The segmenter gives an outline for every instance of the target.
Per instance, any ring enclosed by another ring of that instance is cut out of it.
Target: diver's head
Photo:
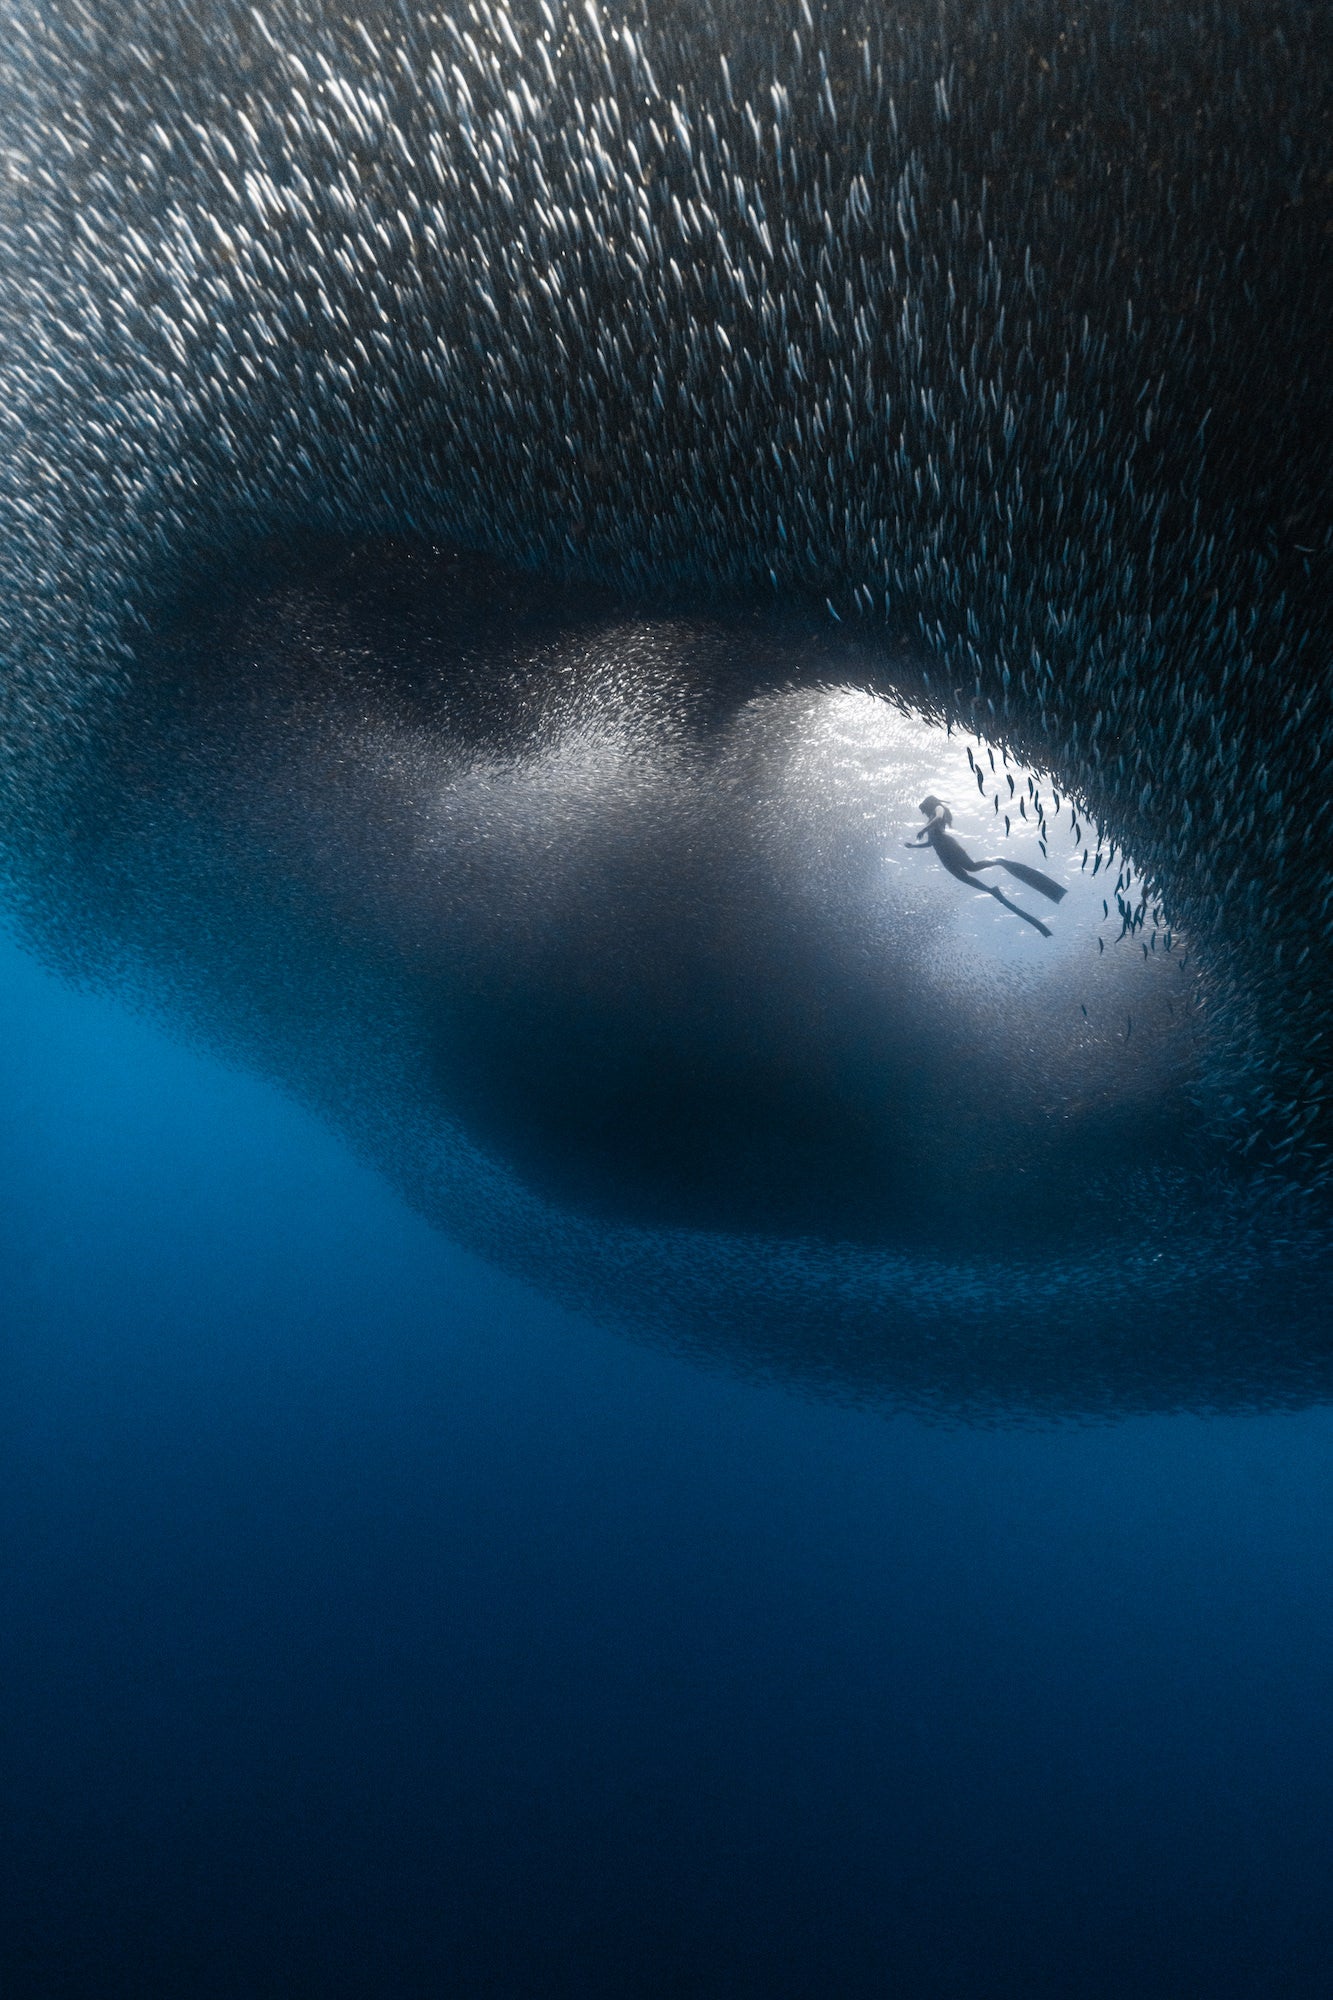
[[[952,813],[935,795],[929,795],[919,803],[919,810],[929,819],[940,818],[945,826],[952,825]]]

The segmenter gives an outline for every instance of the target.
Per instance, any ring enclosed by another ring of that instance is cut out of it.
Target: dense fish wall
[[[98,784],[98,757],[159,634],[194,594],[307,541],[452,543],[562,586],[593,586],[640,605],[790,609],[855,639],[932,712],[982,728],[1077,799],[1169,894],[1175,919],[1212,946],[1235,1147],[1306,1193],[1329,1179],[1332,872],[1329,451],[1333,425],[1333,44],[1323,7],[1290,0],[1215,0],[1187,10],[1132,1],[950,0],[928,9],[833,4],[417,6],[5,0],[0,12],[1,629],[5,867],[39,933],[42,870]]]

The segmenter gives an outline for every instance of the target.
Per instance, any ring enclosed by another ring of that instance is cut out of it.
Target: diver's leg
[[[1034,927],[1044,936],[1049,938],[1052,934],[1049,928],[1039,919],[1012,902],[996,886],[977,884],[1005,907]]]

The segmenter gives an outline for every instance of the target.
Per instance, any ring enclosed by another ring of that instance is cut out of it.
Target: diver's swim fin
[[[1055,902],[1061,901],[1066,892],[1065,887],[1040,871],[1021,863],[1002,860],[997,864],[1028,886]]]

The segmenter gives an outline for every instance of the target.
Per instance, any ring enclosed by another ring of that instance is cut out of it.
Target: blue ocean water
[[[3,1980],[5,2000],[95,1996],[623,1996],[1324,1995],[1333,1961],[1333,1415],[1133,1420],[1106,1427],[952,1429],[829,1406],[692,1367],[562,1313],[450,1247],[325,1131],[262,1082],[182,1047],[117,1003],[70,991],[7,945],[0,960],[0,1487]]]

